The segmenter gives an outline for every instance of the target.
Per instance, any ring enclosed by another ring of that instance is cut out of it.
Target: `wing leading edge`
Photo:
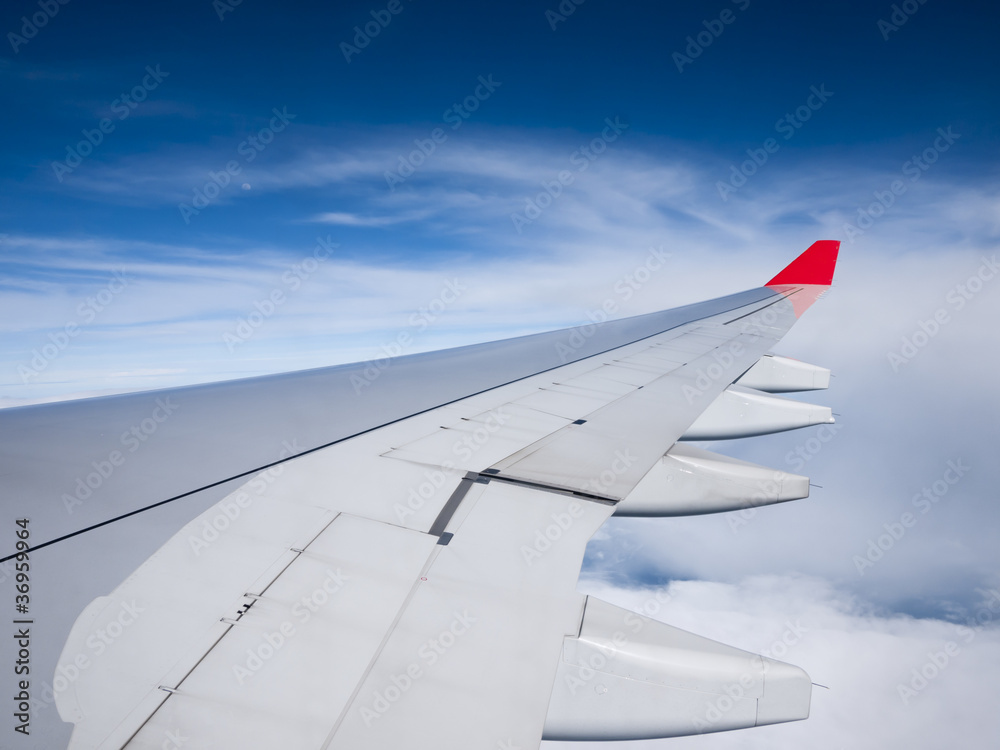
[[[184,736],[190,747],[294,748],[485,748],[537,746],[541,738],[591,740],[666,737],[794,720],[808,716],[811,683],[803,670],[695,636],[576,593],[575,587],[587,541],[611,514],[672,515],[730,510],[806,496],[809,481],[696,449],[679,440],[761,434],[833,421],[828,410],[771,394],[824,387],[828,371],[768,355],[773,347],[831,281],[837,243],[818,242],[765,286],[633,340],[411,415],[271,466],[188,524],[108,596],[94,601],[77,620],[59,661],[63,674],[88,653],[88,639],[118,623],[119,636],[55,698],[61,717],[75,724],[71,748],[160,748],[169,736]]]

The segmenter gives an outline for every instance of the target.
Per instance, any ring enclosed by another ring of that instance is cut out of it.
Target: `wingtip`
[[[815,242],[766,284],[766,286],[791,285],[810,285],[827,286],[831,285],[837,260],[840,244],[839,240],[821,240]]]

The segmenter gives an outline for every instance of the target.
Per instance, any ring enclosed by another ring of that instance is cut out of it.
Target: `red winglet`
[[[840,245],[840,241],[834,240],[821,240],[814,243],[765,285],[769,287],[781,285],[814,285],[829,286],[832,282]]]

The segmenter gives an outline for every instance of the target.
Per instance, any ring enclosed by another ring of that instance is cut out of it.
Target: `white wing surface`
[[[303,748],[454,748],[458,750],[537,747],[541,739],[636,739],[732,729],[807,717],[811,685],[803,670],[700,638],[578,594],[575,588],[587,542],[610,515],[675,515],[723,511],[806,496],[808,480],[709,453],[678,441],[738,437],[831,422],[830,410],[769,394],[826,386],[824,370],[768,354],[798,317],[830,285],[838,243],[818,242],[765,287],[675,315],[586,333],[547,341],[553,352],[531,351],[535,370],[435,403],[419,403],[402,415],[280,461],[253,475],[177,533],[113,592],[92,602],[73,625],[58,665],[66,688],[56,694],[59,715],[75,725],[70,748]],[[105,634],[100,655],[92,647],[97,633]],[[447,352],[436,366],[449,368]]]

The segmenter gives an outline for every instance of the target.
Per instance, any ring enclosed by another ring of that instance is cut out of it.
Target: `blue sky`
[[[10,3],[2,19],[8,35],[0,70],[9,105],[2,144],[5,232],[63,236],[97,236],[196,245],[206,252],[266,242],[284,246],[311,242],[316,231],[305,219],[322,211],[357,210],[378,199],[394,214],[435,179],[422,174],[390,196],[379,195],[394,156],[377,156],[338,181],[288,173],[319,149],[329,160],[364,147],[406,153],[415,138],[443,125],[453,145],[500,141],[553,147],[600,129],[605,116],[628,122],[628,147],[665,158],[738,162],[775,132],[775,122],[806,102],[812,86],[825,86],[834,96],[782,145],[779,168],[800,164],[828,165],[891,166],[923,148],[938,127],[951,125],[961,136],[961,150],[935,170],[940,174],[992,176],[997,145],[994,28],[997,13],[976,3],[924,3],[897,31],[879,30],[878,21],[892,19],[891,5],[846,2],[822,7],[753,1],[692,3],[675,8],[656,3],[611,4],[588,0],[559,22],[556,3],[478,4],[400,0],[400,13],[348,62],[340,48],[384,6],[364,3],[269,5],[247,1],[222,12],[210,3],[64,5],[30,40],[23,35],[22,17],[39,10],[35,3]],[[408,221],[406,227],[340,228],[344,255],[386,254],[397,260],[477,250]],[[242,170],[212,206],[189,223],[179,221],[178,203],[234,157]],[[83,162],[59,182],[51,167],[105,116],[115,127]],[[481,74],[502,84],[455,132],[441,119],[446,108],[472,94]],[[296,117],[250,164],[237,154],[238,146],[268,124],[275,106]],[[144,81],[147,65],[166,74],[133,110],[115,102]],[[692,62],[674,62],[700,32],[712,41]],[[478,226],[504,233],[506,215]]]
[[[1000,637],[991,625],[962,647],[970,654],[912,703],[901,703],[895,687],[968,617],[985,611],[998,578],[995,431],[999,287],[991,278],[966,295],[971,277],[990,274],[1000,235],[997,9],[985,3],[910,0],[902,3],[631,2],[398,3],[117,3],[48,5],[16,0],[0,11],[0,79],[5,101],[0,154],[0,406],[200,382],[374,358],[403,331],[411,335],[410,353],[577,324],[610,299],[628,316],[758,286],[817,238],[843,240],[836,286],[785,339],[780,352],[833,368],[831,391],[812,397],[841,414],[842,432],[808,457],[815,497],[761,512],[735,528],[729,516],[611,523],[591,545],[585,577],[600,595],[637,608],[655,591],[669,590],[673,605],[663,619],[752,650],[766,649],[799,614],[811,634],[787,658],[841,691],[818,699],[810,723],[713,740],[766,746],[939,747],[949,741],[938,729],[960,715],[983,746],[997,743],[996,727],[984,724],[980,696],[996,694]],[[854,559],[941,476],[950,460],[974,467],[875,567],[860,572]],[[803,432],[713,446],[738,457],[777,467],[810,438]],[[943,308],[949,321],[904,363],[892,359]],[[391,19],[356,53],[342,48],[377,19]],[[637,287],[629,283],[653,255],[670,260]]]

